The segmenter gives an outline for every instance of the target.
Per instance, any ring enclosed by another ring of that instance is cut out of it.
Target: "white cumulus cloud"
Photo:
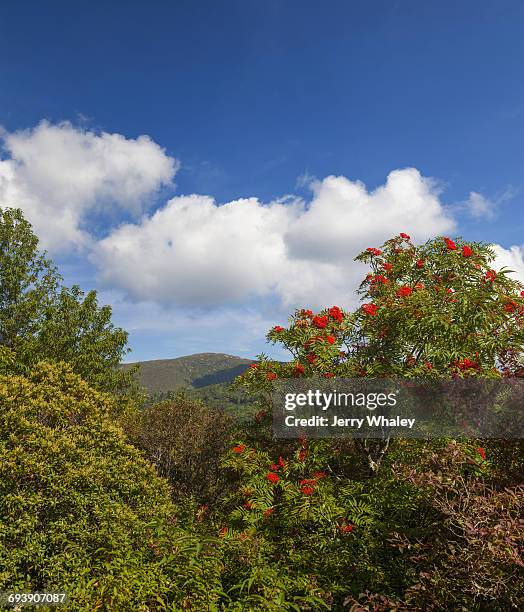
[[[243,199],[219,205],[211,198],[198,195],[175,197],[151,216],[145,216],[140,222],[124,224],[99,243],[92,256],[104,284],[122,290],[135,300],[149,299],[165,303],[200,306],[236,303],[253,298],[275,295],[285,306],[311,305],[315,307],[333,303],[354,304],[354,290],[362,275],[364,267],[351,261],[363,248],[381,243],[395,233],[407,230],[415,240],[425,240],[433,235],[453,231],[455,223],[440,201],[434,182],[421,176],[417,170],[409,168],[392,172],[384,185],[370,193],[362,183],[332,176],[313,182],[313,199],[307,203],[297,199],[281,200],[265,204],[254,198]]]
[[[404,231],[409,233],[415,241],[425,240],[432,235],[451,232],[455,229],[455,222],[440,202],[435,182],[431,179],[423,177],[414,167],[390,172],[385,184],[370,192],[362,182],[350,180],[342,176],[331,176],[312,183],[314,197],[306,212],[289,229],[285,236],[291,257],[295,258],[331,262],[352,260],[355,254],[370,244],[380,243],[385,239]]]
[[[94,212],[107,212],[108,208],[117,208],[137,216],[149,206],[152,198],[162,186],[171,184],[179,163],[146,135],[130,140],[119,134],[101,133],[78,128],[67,122],[56,124],[43,121],[34,128],[11,133],[4,131],[0,134],[6,158],[0,162],[0,206],[21,208],[40,236],[44,247],[54,251],[89,244],[91,237],[85,223],[87,214]]]
[[[496,256],[494,263],[494,267],[497,269],[504,267],[513,271],[512,276],[524,283],[524,246],[512,246],[508,249],[505,248],[499,245],[492,245]]]
[[[123,289],[135,299],[152,299],[160,301],[202,305],[240,301],[252,295],[263,295],[269,293],[281,277],[287,260],[283,232],[299,214],[300,204],[273,204],[266,207],[253,198],[237,200],[219,207],[210,197],[193,195],[175,197],[153,215],[142,220],[141,224],[125,224],[99,243],[94,259],[100,270],[101,278],[106,284]]]

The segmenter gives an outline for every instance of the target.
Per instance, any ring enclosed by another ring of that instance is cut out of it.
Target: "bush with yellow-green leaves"
[[[184,528],[180,527],[167,482],[161,478],[138,450],[128,444],[112,416],[114,401],[110,395],[93,390],[64,364],[40,363],[25,375],[17,373],[13,356],[5,349],[0,356],[0,591],[56,591],[69,593],[71,610],[179,610],[190,605],[203,610],[213,605],[217,583],[216,563],[212,546],[189,532],[191,512],[184,512]]]

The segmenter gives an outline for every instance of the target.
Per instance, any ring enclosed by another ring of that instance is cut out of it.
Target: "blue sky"
[[[163,358],[208,350],[252,356],[264,348],[265,328],[284,320],[293,307],[322,296],[349,304],[358,273],[350,260],[369,238],[376,241],[403,227],[421,241],[440,231],[500,244],[500,259],[521,273],[524,237],[523,186],[524,82],[522,76],[524,5],[520,2],[243,2],[28,2],[3,5],[0,23],[0,121],[5,131],[0,206],[18,204],[24,209],[69,282],[100,289],[102,299],[114,305],[115,322],[131,330],[132,359]],[[156,251],[159,239],[172,250]],[[343,230],[347,236],[347,253],[342,254]],[[359,225],[367,207],[375,211]],[[192,201],[181,197],[199,193]],[[326,249],[325,242],[341,244]]]

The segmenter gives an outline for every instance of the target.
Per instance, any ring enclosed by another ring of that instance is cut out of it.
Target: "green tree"
[[[289,362],[274,362],[263,357],[236,383],[253,393],[262,393],[270,405],[273,381],[282,378],[321,376],[332,377],[429,377],[442,378],[480,376],[488,377],[519,376],[524,373],[524,285],[509,276],[509,270],[492,270],[494,253],[489,245],[439,237],[417,247],[405,233],[387,241],[381,248],[369,247],[355,259],[371,264],[371,270],[361,284],[359,290],[363,304],[353,312],[347,312],[334,305],[316,314],[306,309],[297,310],[291,318],[288,329],[276,325],[268,334],[268,339],[285,347],[294,358]],[[389,442],[359,441],[373,471],[377,469]]]
[[[236,383],[252,394],[262,393],[260,423],[241,433],[223,464],[239,474],[240,488],[228,497],[232,511],[221,532],[233,551],[239,551],[230,568],[231,590],[246,590],[261,609],[296,609],[299,598],[319,597],[330,610],[352,605],[358,610],[431,609],[505,610],[522,608],[522,524],[522,447],[515,441],[424,441],[396,439],[387,449],[388,441],[356,440],[270,440],[271,391],[279,379],[326,377],[433,377],[439,379],[478,377],[497,378],[523,376],[524,328],[524,287],[505,270],[493,270],[494,253],[488,245],[440,237],[416,247],[405,233],[386,242],[381,248],[370,247],[357,258],[372,267],[360,287],[361,306],[350,312],[334,306],[315,313],[307,308],[295,311],[287,328],[276,326],[268,332],[268,339],[288,349],[291,361],[276,362],[262,355]],[[245,574],[238,576],[239,559],[249,558],[251,565]],[[361,468],[367,462],[371,470]]]
[[[0,343],[15,350],[19,349],[24,339],[38,333],[43,310],[53,302],[61,278],[52,263],[46,256],[38,251],[38,239],[34,233],[31,226],[19,209],[0,209]]]
[[[49,258],[38,250],[38,239],[29,223],[19,209],[0,209],[0,344],[15,351],[18,361],[30,364],[42,359],[70,362],[73,370],[98,389],[119,392],[130,388],[134,377],[134,371],[122,372],[117,367],[127,352],[127,333],[111,323],[111,307],[98,305],[96,290],[84,294],[78,286],[67,288],[62,285],[62,278]]]

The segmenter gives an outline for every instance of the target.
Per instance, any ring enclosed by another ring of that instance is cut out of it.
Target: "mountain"
[[[244,372],[252,361],[238,357],[219,353],[200,353],[172,359],[157,360],[138,362],[140,366],[139,381],[150,395],[158,395],[184,388],[200,389],[213,385],[229,383],[237,376]],[[134,364],[122,364],[122,369],[130,369]]]

